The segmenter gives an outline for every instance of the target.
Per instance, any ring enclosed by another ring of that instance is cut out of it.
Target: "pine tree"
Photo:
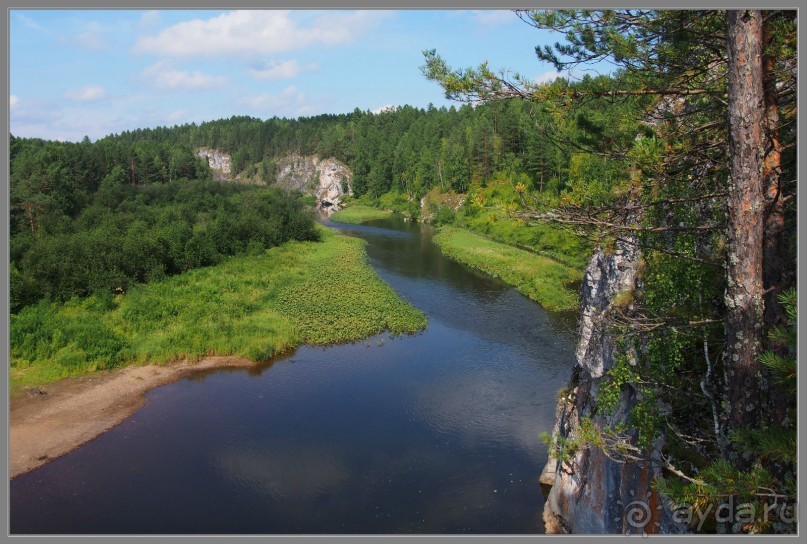
[[[783,183],[783,172],[793,169],[780,155],[795,140],[795,131],[781,131],[795,119],[794,107],[782,108],[783,94],[792,103],[795,28],[793,12],[744,10],[740,11],[555,10],[518,12],[527,24],[563,32],[567,42],[535,49],[538,57],[562,71],[606,59],[621,67],[609,78],[584,78],[581,82],[538,85],[507,71],[494,72],[486,63],[474,69],[452,70],[435,51],[425,51],[424,75],[442,85],[448,98],[484,103],[523,98],[552,106],[567,152],[580,153],[569,174],[574,184],[560,202],[525,201],[524,218],[575,226],[601,242],[617,239],[641,245],[648,268],[639,298],[632,301],[629,311],[612,314],[612,327],[644,340],[636,345],[654,346],[632,375],[643,382],[664,385],[655,392],[676,407],[675,388],[687,388],[670,370],[688,360],[686,372],[707,373],[700,386],[712,402],[715,427],[704,421],[703,430],[715,428],[720,447],[709,452],[712,457],[726,456],[714,475],[730,470],[744,473],[758,461],[760,453],[731,438],[750,432],[769,421],[781,423],[784,411],[775,413],[765,395],[774,395],[760,359],[765,331],[776,325],[763,310],[765,293],[780,293],[792,279],[793,262],[783,254],[791,239],[787,206],[794,189]],[[632,135],[626,130],[607,139],[601,131],[620,124],[617,116],[604,124],[580,111],[597,100],[605,100],[610,115],[625,105],[640,106],[641,118]],[[605,186],[605,173],[590,170],[599,155],[617,163],[624,174]],[[725,370],[726,382],[717,385],[708,345],[720,341],[727,346],[719,360]],[[700,364],[694,356],[700,337],[704,348]],[[771,475],[771,486],[782,482],[784,472]],[[724,323],[722,335],[715,325]]]

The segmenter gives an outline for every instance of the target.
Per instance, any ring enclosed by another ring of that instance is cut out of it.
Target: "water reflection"
[[[429,315],[429,328],[418,335],[392,338],[385,334],[358,343],[326,347],[302,347],[293,354],[253,368],[211,372],[151,391],[147,405],[127,421],[74,452],[11,482],[11,533],[315,533],[541,533],[540,512],[544,501],[536,479],[547,455],[538,433],[552,429],[556,394],[573,364],[570,337],[536,305],[498,282],[446,259],[430,241],[431,229],[414,224],[388,222],[387,227],[344,227],[345,232],[368,239],[369,261],[398,292]]]
[[[274,444],[270,447],[255,443],[252,447],[226,447],[212,454],[212,463],[221,476],[236,485],[247,487],[262,495],[269,495],[275,501],[307,499],[326,492],[348,479],[348,469],[331,453],[323,449],[317,449],[309,446]]]

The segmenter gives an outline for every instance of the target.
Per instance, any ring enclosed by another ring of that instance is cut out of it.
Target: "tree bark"
[[[763,280],[764,210],[763,179],[764,135],[763,130],[765,107],[762,60],[762,13],[758,10],[733,10],[728,12],[727,25],[728,67],[728,108],[730,165],[728,207],[728,249],[726,302],[726,337],[725,358],[727,398],[726,430],[755,425],[760,415],[761,365],[759,361],[764,320]]]

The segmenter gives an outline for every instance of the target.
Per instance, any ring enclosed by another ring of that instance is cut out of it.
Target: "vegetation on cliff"
[[[674,501],[724,503],[734,497],[753,500],[761,506],[794,505],[797,465],[791,451],[796,397],[786,377],[794,374],[792,346],[775,338],[795,322],[789,291],[796,279],[796,11],[718,10],[519,11],[526,24],[562,32],[568,42],[535,50],[561,73],[598,60],[618,66],[612,74],[539,83],[487,67],[452,70],[435,51],[425,51],[424,75],[442,84],[447,96],[475,103],[457,108],[399,108],[375,114],[359,111],[291,120],[239,117],[178,127],[139,130],[75,144],[12,138],[10,187],[12,375],[17,384],[38,374],[49,377],[120,362],[199,355],[229,349],[260,358],[293,343],[348,339],[355,330],[412,330],[423,324],[415,312],[399,322],[370,311],[361,301],[367,286],[319,300],[317,284],[295,260],[308,254],[300,248],[330,248],[308,241],[316,234],[287,195],[237,190],[187,180],[208,175],[192,151],[203,145],[230,151],[235,169],[273,180],[278,158],[292,152],[337,158],[351,167],[357,202],[416,216],[427,213],[434,224],[447,226],[438,239],[447,253],[525,286],[523,263],[541,254],[558,262],[532,264],[562,284],[581,268],[591,247],[611,252],[617,243],[640,248],[634,289],[616,295],[599,318],[617,349],[613,365],[596,378],[594,409],[603,415],[631,402],[616,428],[581,428],[587,442],[554,439],[551,443],[599,448],[666,475],[656,487]],[[272,264],[270,256],[296,270],[299,283],[270,282],[255,270]],[[755,519],[721,529],[739,532],[793,530],[783,519]],[[234,319],[232,323],[196,306],[193,280]],[[255,344],[235,333],[237,326],[276,339],[276,344]],[[547,306],[570,307],[569,293],[540,294]],[[468,230],[526,250],[496,248]],[[337,299],[350,313],[331,321]],[[374,324],[351,321],[366,311]],[[228,299],[236,286],[246,301]],[[171,328],[178,315],[189,329]],[[369,212],[356,208],[353,217],[358,222]],[[233,339],[219,344],[217,330]],[[251,213],[256,201],[268,213]],[[245,286],[228,284],[242,276]]]
[[[791,357],[788,348],[765,337],[786,322],[786,307],[777,296],[795,283],[796,104],[796,11],[754,11],[553,10],[518,12],[528,25],[563,32],[567,42],[535,49],[538,56],[561,72],[598,61],[615,61],[617,69],[611,77],[584,77],[579,83],[540,85],[505,71],[494,72],[485,64],[469,69],[451,69],[435,51],[425,51],[424,75],[440,83],[449,97],[485,104],[529,100],[546,110],[552,121],[538,120],[546,139],[561,144],[581,171],[568,178],[559,197],[527,190],[518,214],[523,220],[571,226],[607,249],[615,240],[642,250],[636,289],[611,301],[600,319],[617,348],[616,362],[598,381],[595,411],[607,412],[627,403],[630,409],[613,428],[598,429],[607,440],[590,441],[581,447],[612,448],[625,462],[638,463],[684,485],[657,485],[675,503],[711,507],[699,513],[713,517],[721,504],[751,500],[756,507],[752,519],[734,520],[720,528],[729,532],[792,531],[796,526],[782,513],[795,504],[796,462],[791,454],[776,455],[769,428],[788,435],[795,426],[795,395],[780,380],[770,361]],[[551,443],[570,443],[566,428]],[[591,436],[591,427],[570,432]],[[692,529],[716,530],[713,524]]]

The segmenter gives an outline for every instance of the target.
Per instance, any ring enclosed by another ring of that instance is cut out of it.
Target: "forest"
[[[562,31],[567,41],[535,52],[560,70],[607,58],[618,67],[613,73],[539,85],[489,66],[455,69],[435,51],[424,51],[423,74],[464,105],[447,108],[402,106],[375,113],[365,111],[291,119],[238,117],[195,124],[128,131],[90,142],[69,143],[10,137],[11,314],[37,303],[124,292],[135,286],[265,250],[291,240],[310,241],[320,237],[298,196],[272,189],[277,160],[291,153],[337,158],[350,166],[355,201],[424,218],[423,197],[434,203],[428,218],[433,224],[458,226],[549,257],[580,273],[594,248],[607,256],[630,246],[639,249],[636,287],[619,293],[601,319],[614,341],[614,363],[597,381],[599,396],[577,431],[545,436],[556,458],[566,463],[593,447],[615,459],[661,471],[652,489],[680,503],[721,505],[731,496],[754,505],[796,504],[796,123],[796,17],[790,11],[620,11],[519,12],[527,24]],[[203,145],[231,153],[234,172],[259,186],[214,181],[194,151]],[[710,527],[723,532],[792,532],[783,519],[754,519],[741,526]],[[633,403],[618,425],[603,425],[628,399]]]
[[[270,191],[256,192],[243,186],[214,183],[205,162],[195,157],[195,150],[205,145],[232,154],[233,171],[247,179],[270,185],[276,174],[276,160],[291,153],[338,158],[353,171],[352,188],[357,199],[376,205],[380,202],[418,217],[421,198],[429,192],[466,194],[473,187],[499,211],[519,200],[515,187],[552,198],[576,190],[595,196],[608,194],[619,165],[591,152],[566,154],[554,139],[567,139],[578,144],[627,136],[634,127],[619,127],[612,123],[635,104],[606,109],[596,102],[555,128],[555,134],[544,134],[553,113],[546,107],[523,99],[487,105],[421,109],[405,106],[375,114],[357,110],[350,114],[293,119],[240,117],[188,125],[135,130],[105,137],[95,142],[53,142],[11,136],[10,208],[12,312],[47,296],[55,301],[120,288],[220,261],[220,256],[246,252],[251,244],[266,248],[288,239],[307,239],[315,235],[303,226],[292,206]],[[537,226],[530,237],[507,228],[499,237],[518,237],[556,259],[581,268],[588,246],[577,238]],[[472,206],[465,206],[466,224],[493,236],[509,222],[494,223]],[[292,222],[274,235],[267,210],[273,206]],[[444,205],[433,222],[454,222],[454,211]],[[590,84],[588,79],[581,83],[555,82],[559,88]],[[252,205],[260,197],[262,209]]]

